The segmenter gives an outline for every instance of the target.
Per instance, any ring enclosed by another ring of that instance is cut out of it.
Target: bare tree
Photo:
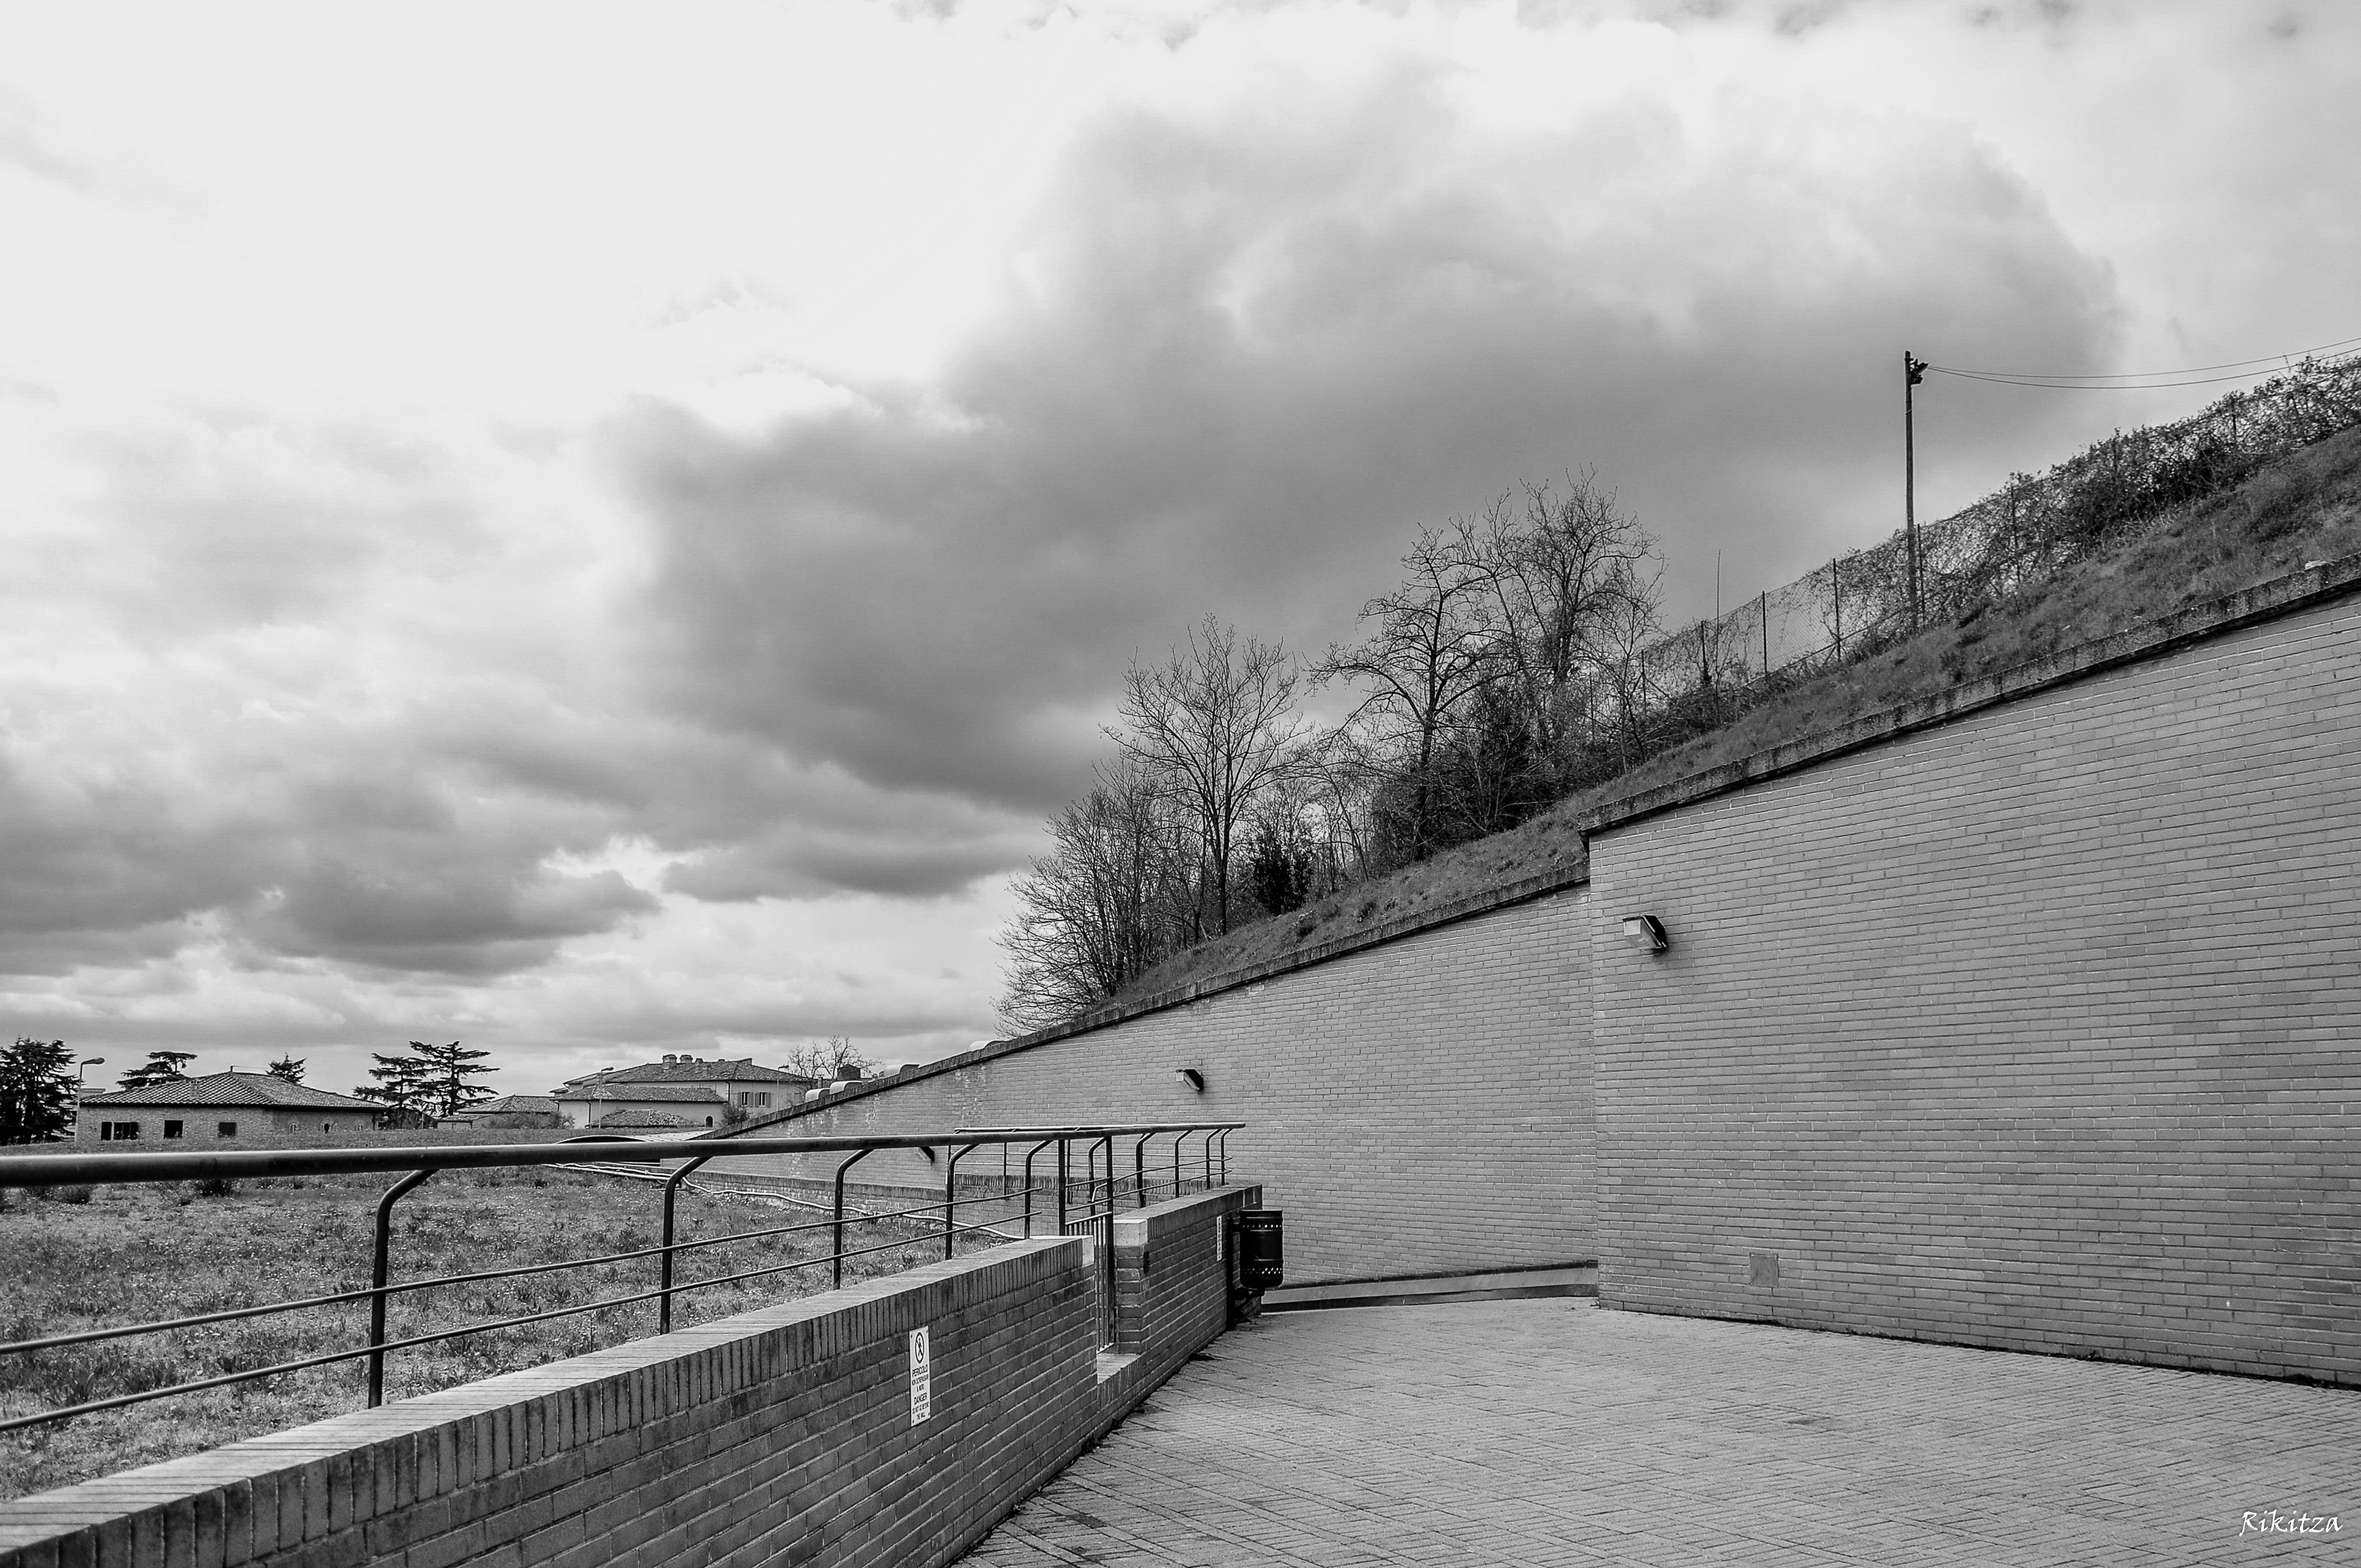
[[[1433,847],[1433,771],[1439,746],[1466,703],[1501,664],[1503,641],[1494,613],[1493,569],[1475,525],[1463,520],[1444,529],[1427,527],[1404,560],[1406,579],[1393,593],[1367,602],[1359,619],[1376,626],[1361,642],[1350,648],[1334,645],[1311,673],[1315,684],[1341,678],[1363,685],[1363,694],[1345,723],[1369,728],[1399,751],[1407,787],[1411,859],[1424,860]]]
[[[1248,636],[1241,646],[1235,630],[1209,615],[1161,664],[1145,667],[1135,660],[1127,673],[1121,714],[1125,726],[1108,732],[1197,831],[1208,871],[1215,928],[1225,934],[1231,927],[1231,866],[1239,829],[1260,796],[1298,765],[1303,732],[1292,716],[1298,678],[1293,662],[1279,645]]]
[[[807,1042],[788,1054],[782,1069],[825,1084],[848,1077],[856,1078],[873,1068],[875,1063],[856,1048],[849,1037],[840,1036]]]
[[[1487,579],[1504,636],[1500,652],[1534,747],[1540,756],[1562,766],[1574,750],[1589,740],[1589,706],[1582,696],[1597,676],[1617,662],[1634,628],[1653,627],[1657,601],[1657,574],[1646,570],[1656,543],[1587,470],[1567,476],[1563,495],[1548,485],[1526,486],[1521,510],[1501,500],[1487,510],[1481,544],[1493,568]]]
[[[1617,773],[1633,766],[1650,755],[1649,717],[1659,706],[1659,692],[1649,668],[1649,653],[1661,631],[1653,594],[1647,597],[1609,606],[1600,620],[1601,659],[1582,690],[1582,707],[1592,735],[1603,740]]]
[[[1305,816],[1316,825],[1325,863],[1325,884],[1319,891],[1322,897],[1368,875],[1374,861],[1372,817],[1374,796],[1383,776],[1383,764],[1361,737],[1342,727],[1324,735],[1304,751],[1304,766],[1300,776]]]
[[[1014,884],[1021,908],[998,940],[1012,960],[999,1015],[1010,1028],[1025,1033],[1067,1021],[1108,1000],[1175,949],[1182,911],[1195,902],[1189,872],[1196,858],[1190,830],[1177,819],[1153,780],[1126,756],[1094,770],[1092,789],[1050,819],[1055,849]]]

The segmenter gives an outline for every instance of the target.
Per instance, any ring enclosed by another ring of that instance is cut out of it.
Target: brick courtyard
[[[964,1560],[969,1568],[1069,1564],[1506,1565],[1582,1564],[2213,1564],[2262,1558],[2361,1562],[2361,1392],[1921,1343],[1601,1310],[1580,1299],[1289,1313],[1226,1335]],[[2241,1537],[2242,1515],[2277,1509],[2341,1519],[2337,1535]]]

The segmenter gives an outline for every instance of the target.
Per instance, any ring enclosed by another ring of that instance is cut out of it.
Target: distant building
[[[546,1095],[511,1094],[478,1102],[454,1114],[437,1117],[437,1127],[502,1127],[557,1126],[563,1124],[555,1098]]]
[[[660,1112],[618,1111],[600,1117],[593,1125],[593,1130],[648,1132],[664,1130],[692,1133],[703,1130],[702,1125],[681,1114]]]
[[[733,1108],[753,1116],[766,1115],[798,1102],[816,1080],[781,1069],[755,1066],[751,1060],[703,1060],[685,1056],[668,1056],[659,1062],[589,1075],[561,1086],[552,1097],[565,1124],[580,1128],[607,1124],[604,1119],[625,1113],[680,1117],[679,1121],[655,1124],[697,1131],[726,1124],[728,1112]]]
[[[367,1101],[299,1084],[269,1074],[226,1071],[115,1092],[86,1095],[81,1102],[75,1135],[84,1141],[191,1142],[212,1143],[275,1135],[312,1135],[369,1131],[382,1108]]]

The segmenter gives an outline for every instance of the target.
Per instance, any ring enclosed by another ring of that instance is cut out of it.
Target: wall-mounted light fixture
[[[1626,938],[1654,952],[1664,952],[1669,949],[1669,936],[1664,924],[1656,916],[1641,914],[1623,916],[1620,923],[1622,933]]]
[[[1205,1077],[1202,1072],[1192,1068],[1176,1069],[1175,1079],[1186,1084],[1195,1092],[1203,1093],[1205,1086]]]

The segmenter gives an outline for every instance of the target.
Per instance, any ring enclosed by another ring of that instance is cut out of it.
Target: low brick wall
[[[1113,1243],[1115,1281],[1115,1350],[1140,1354],[1159,1365],[1158,1380],[1223,1330],[1229,1307],[1229,1287],[1235,1275],[1235,1251],[1227,1236],[1228,1217],[1249,1205],[1246,1192],[1233,1189],[1149,1206],[1115,1220]]]
[[[939,1564],[953,1561],[1223,1328],[1227,1256],[1214,1237],[1231,1212],[1258,1201],[1258,1189],[1232,1187],[1125,1216],[1117,1230],[1155,1260],[1131,1320],[1141,1342],[1128,1354],[1101,1355],[1097,1337],[1099,1278],[1085,1238],[1034,1239],[785,1305],[0,1505],[0,1568],[421,1568],[698,1564]],[[930,1340],[930,1414],[914,1420],[910,1335],[923,1328]]]

